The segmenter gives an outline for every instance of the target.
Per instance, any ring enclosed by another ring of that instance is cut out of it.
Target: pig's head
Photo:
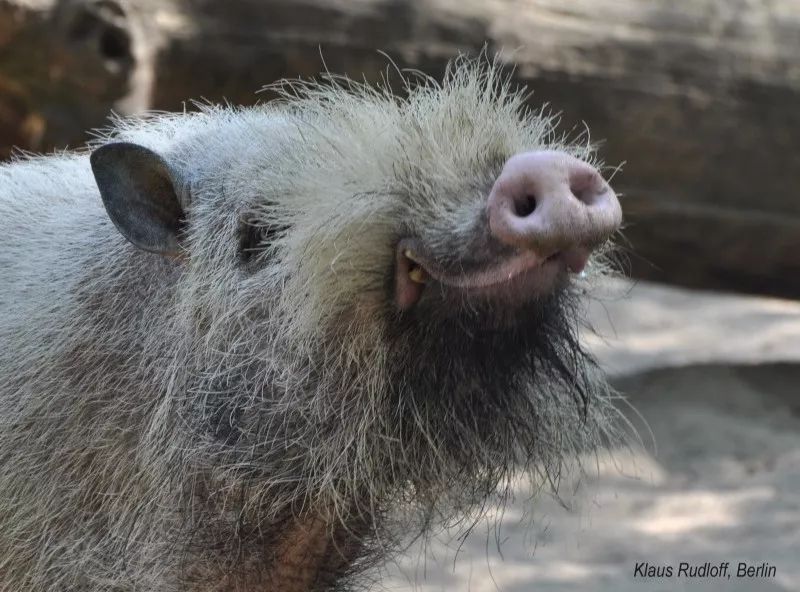
[[[520,470],[554,476],[564,461],[600,442],[611,430],[612,407],[606,384],[577,340],[576,298],[605,267],[601,259],[622,219],[618,200],[594,165],[588,146],[564,144],[554,133],[551,120],[524,107],[524,95],[511,89],[495,67],[459,60],[441,85],[422,78],[402,97],[348,82],[283,85],[284,99],[255,110],[231,111],[209,108],[190,119],[165,119],[159,124],[186,139],[161,152],[137,122],[121,125],[111,140],[93,152],[92,163],[109,216],[131,242],[146,250],[177,257],[184,270],[178,292],[189,330],[188,401],[215,462],[244,467],[263,496],[294,503],[299,499],[329,500],[338,508],[379,504],[401,493],[430,507],[462,509],[492,493]],[[201,131],[176,131],[182,124]]]

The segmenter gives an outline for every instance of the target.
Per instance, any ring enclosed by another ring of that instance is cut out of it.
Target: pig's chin
[[[570,290],[559,290],[515,308],[502,327],[490,326],[503,316],[491,307],[477,311],[463,307],[439,317],[422,301],[405,314],[394,317],[387,335],[393,353],[387,387],[398,433],[391,436],[405,443],[401,466],[393,471],[404,475],[422,491],[436,490],[431,483],[454,496],[456,508],[488,496],[519,468],[542,467],[557,474],[562,459],[578,450],[590,449],[597,438],[598,420],[607,412],[601,381],[597,380],[594,360],[579,346],[576,294]]]

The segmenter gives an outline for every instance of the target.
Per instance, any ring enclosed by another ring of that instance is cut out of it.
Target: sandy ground
[[[484,523],[463,542],[444,535],[423,548],[420,544],[387,570],[379,589],[395,592],[436,591],[509,592],[587,590],[609,592],[704,590],[747,591],[800,591],[800,303],[677,290],[642,283],[629,289],[614,284],[603,302],[591,305],[591,320],[599,335],[587,334],[586,340],[650,428],[632,414],[644,441],[644,448],[614,451],[601,459],[587,459],[585,472],[562,481],[558,496],[540,496],[533,504],[522,486],[515,502],[506,510],[498,529]],[[726,573],[713,577],[687,577],[678,573],[682,561],[694,566],[730,564]],[[739,563],[776,568],[774,577],[737,577]],[[655,567],[672,567],[672,577],[640,577],[634,573],[641,561]]]

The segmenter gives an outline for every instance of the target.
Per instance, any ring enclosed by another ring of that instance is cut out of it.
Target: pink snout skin
[[[490,233],[498,242],[524,250],[530,250],[545,258],[557,253],[562,253],[570,269],[577,272],[583,269],[592,250],[611,236],[620,227],[622,219],[621,207],[614,192],[594,167],[568,154],[557,151],[538,151],[518,154],[509,159],[494,184],[487,202]]]

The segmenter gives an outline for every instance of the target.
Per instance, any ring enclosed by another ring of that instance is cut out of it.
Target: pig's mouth
[[[413,307],[427,291],[435,290],[440,294],[454,294],[461,297],[489,301],[498,301],[511,304],[521,304],[553,292],[567,272],[580,273],[588,261],[590,250],[582,247],[574,247],[545,254],[524,250],[514,252],[504,257],[496,257],[477,265],[472,264],[457,271],[438,265],[417,239],[402,239],[397,246],[395,272],[395,299],[399,310],[407,310]]]

